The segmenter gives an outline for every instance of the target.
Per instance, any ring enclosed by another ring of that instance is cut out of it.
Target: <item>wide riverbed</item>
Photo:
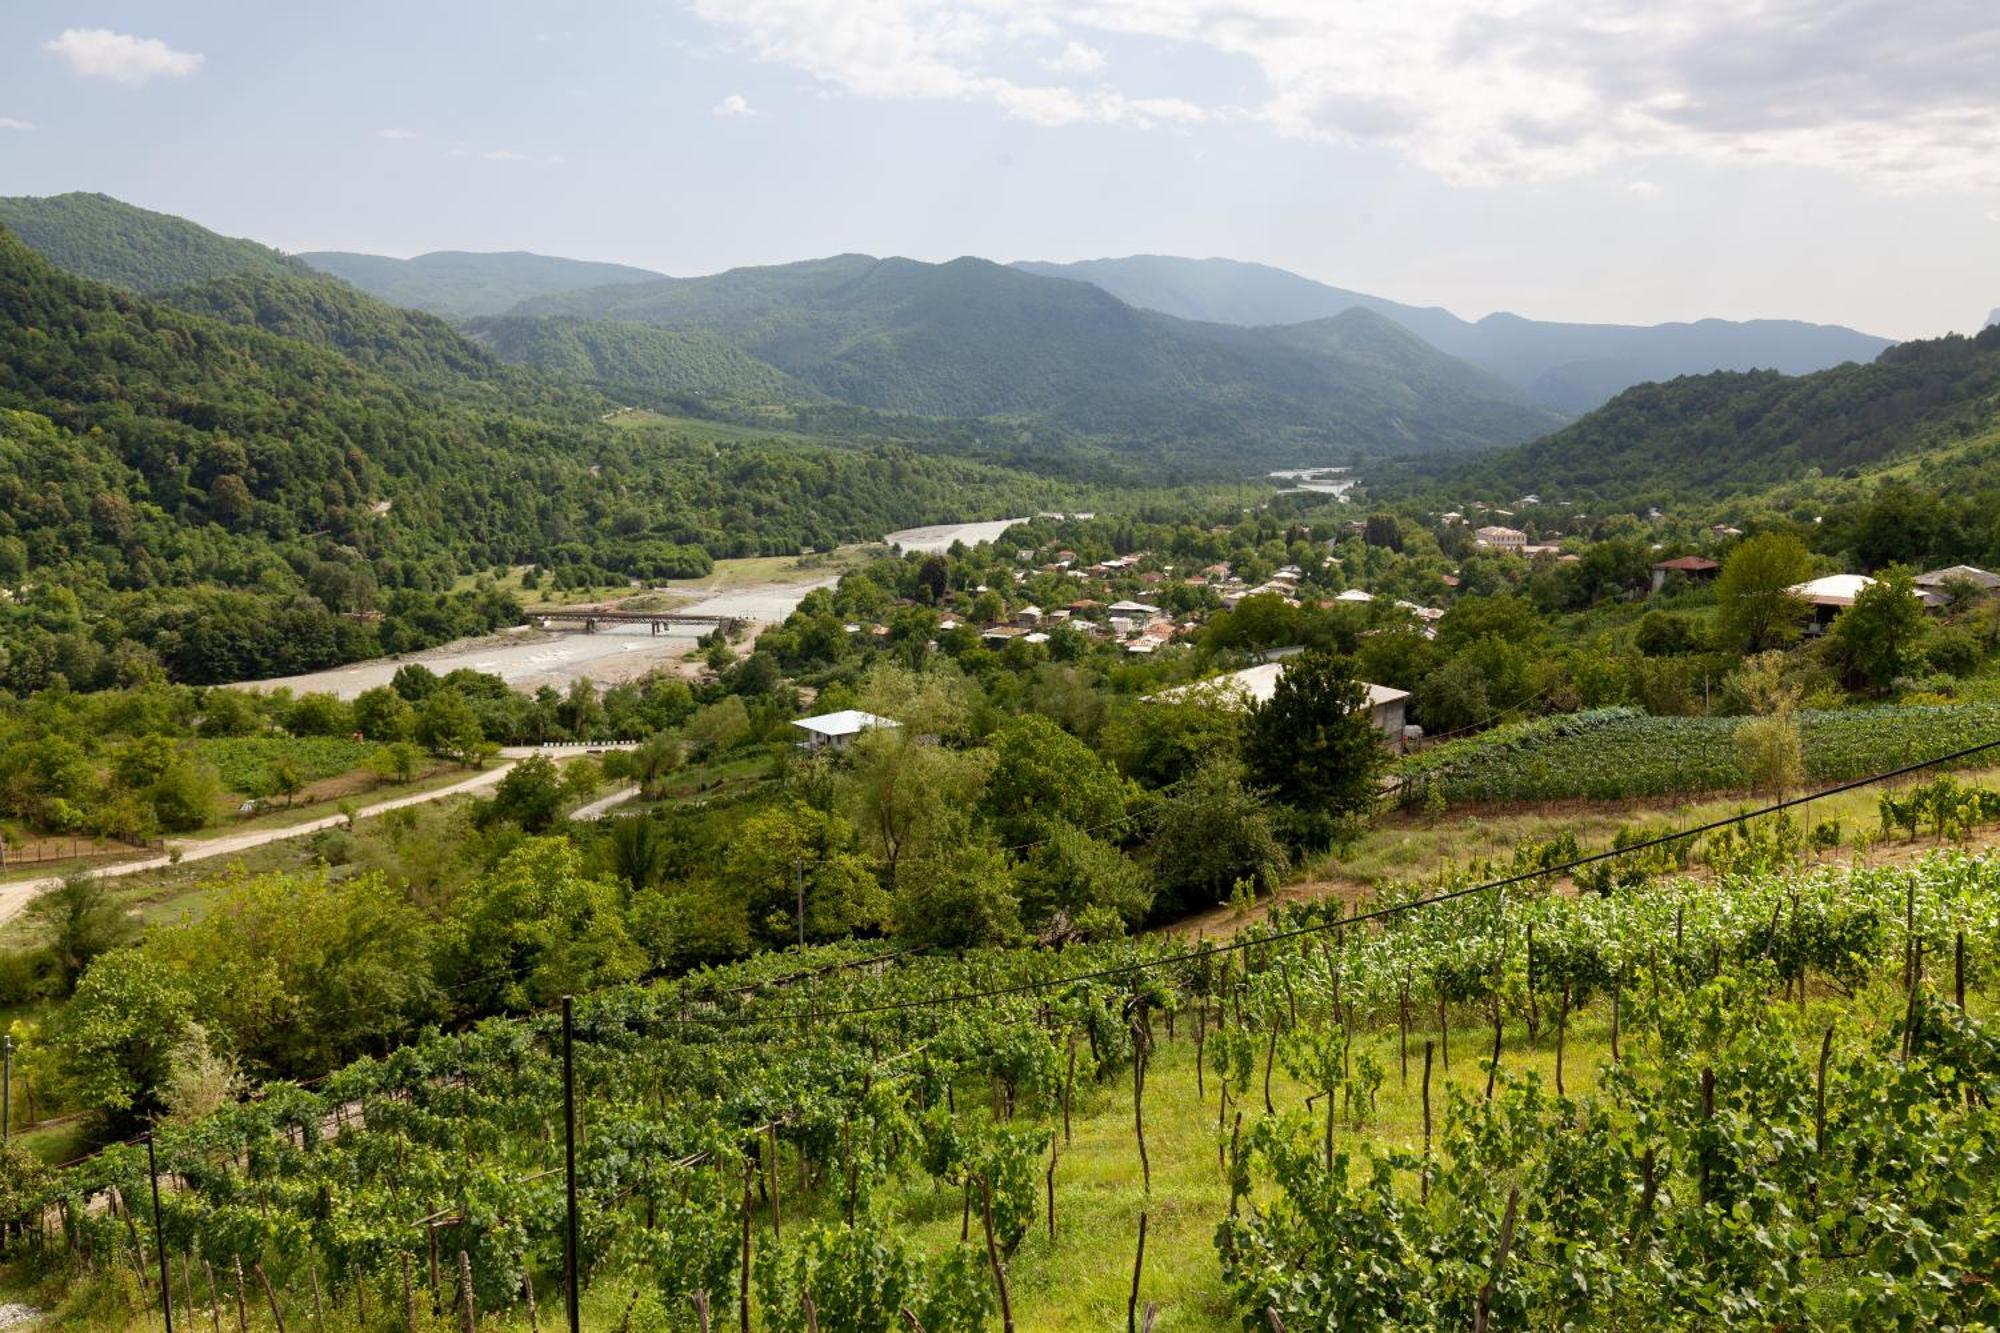
[[[523,628],[392,658],[382,658],[295,676],[243,683],[253,689],[290,688],[294,693],[330,692],[349,700],[365,690],[390,683],[396,671],[407,662],[421,662],[439,675],[463,667],[498,676],[514,687],[531,690],[546,684],[562,690],[574,679],[587,676],[602,685],[633,679],[680,661],[707,630],[698,626],[675,627],[671,632],[654,634],[646,624],[613,626],[591,633]],[[675,609],[680,614],[773,622],[783,620],[812,589],[832,585],[837,576],[831,573],[805,582],[747,587],[717,594]]]
[[[511,686],[531,691],[547,684],[561,690],[582,676],[604,685],[633,679],[680,662],[707,629],[691,625],[655,635],[647,625],[622,625],[593,632],[543,631],[526,627],[393,658],[382,658],[290,677],[239,683],[247,688],[331,693],[348,700],[368,689],[389,684],[397,670],[407,662],[421,662],[439,675],[462,667],[499,676]],[[683,615],[725,617],[763,623],[782,622],[811,590],[835,584],[839,574],[832,573],[753,584],[711,594],[672,609]],[[1021,518],[923,527],[888,534],[883,541],[903,551],[942,552],[960,540],[970,545],[993,540]]]

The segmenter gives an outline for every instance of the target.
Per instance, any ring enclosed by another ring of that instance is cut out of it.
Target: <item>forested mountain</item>
[[[1996,325],[2000,325],[2000,307],[1996,307],[1989,315],[1986,322],[1986,326],[1989,327]]]
[[[716,334],[700,330],[674,330],[626,321],[587,320],[563,316],[500,316],[469,319],[462,328],[469,336],[507,362],[533,366],[549,373],[599,388],[627,403],[723,398],[765,402],[806,402],[821,396],[809,387],[749,355]]]
[[[519,610],[489,594],[449,594],[456,576],[497,564],[530,562],[599,582],[702,572],[714,556],[783,552],[865,538],[915,523],[967,516],[968,497],[1021,508],[1054,502],[1062,492],[1045,482],[959,460],[923,458],[895,445],[866,449],[715,444],[677,431],[612,430],[593,419],[465,403],[411,385],[409,367],[426,365],[427,345],[398,349],[391,329],[370,347],[401,379],[367,366],[322,332],[339,322],[306,319],[307,341],[199,315],[62,273],[0,228],[0,589],[0,688],[38,690],[56,675],[89,689],[162,665],[176,678],[201,682],[290,673],[512,622]]]
[[[1956,335],[1893,346],[1868,365],[1845,365],[1794,378],[1773,372],[1721,372],[1635,387],[1561,431],[1526,445],[1437,469],[1454,493],[1509,495],[1537,492],[1580,502],[1593,498],[1627,504],[1713,496],[1900,459],[1928,456],[1975,438],[2000,420],[2000,327],[1991,327],[1973,339]]]
[[[254,241],[226,238],[185,219],[140,208],[98,193],[72,193],[57,196],[0,198],[0,223],[13,231],[22,242],[65,271],[140,293],[161,293],[241,272],[290,277],[309,272],[304,265]]]
[[[1530,438],[1556,421],[1503,384],[1450,358],[1369,311],[1353,311],[1320,337],[1187,321],[1137,309],[1087,284],[1049,279],[969,257],[943,264],[845,255],[803,263],[595,289],[525,302],[519,312],[644,322],[668,329],[708,331],[831,397],[874,409],[955,417],[1034,416],[1120,443],[1213,450],[1225,445],[1237,459],[1310,461],[1334,451],[1410,451],[1478,446]]]
[[[348,252],[304,252],[298,258],[318,270],[336,276],[380,299],[455,319],[502,313],[522,301],[542,295],[591,287],[657,280],[662,274],[621,264],[573,260],[518,251],[490,253],[439,251],[404,259]]]
[[[1219,259],[1137,256],[1066,264],[1025,262],[1015,266],[1025,271],[1089,282],[1133,305],[1189,319],[1252,325],[1291,323],[1330,316],[1358,306],[1389,317],[1443,351],[1489,371],[1531,395],[1535,401],[1569,413],[1588,411],[1630,385],[1711,371],[1769,369],[1797,375],[1851,361],[1871,361],[1890,342],[1843,327],[1779,320],[1736,322],[1715,319],[1648,326],[1546,322],[1500,312],[1470,323],[1440,308],[1411,306],[1333,287],[1269,266]]]

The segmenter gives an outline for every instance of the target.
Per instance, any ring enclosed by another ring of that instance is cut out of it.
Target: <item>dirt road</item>
[[[252,830],[207,838],[171,840],[167,854],[104,866],[90,872],[98,878],[121,877],[165,868],[171,865],[231,856],[267,844],[306,836],[345,824],[347,816],[336,814],[281,827]],[[394,810],[482,791],[497,785],[520,760],[541,752],[559,756],[586,752],[585,746],[545,748],[537,747],[509,747],[501,750],[499,763],[453,784],[416,794],[384,800],[356,809],[355,819],[371,818]],[[37,895],[62,883],[61,876],[48,876],[0,884],[0,923],[14,918]],[[630,796],[629,790],[592,804],[604,809]],[[610,743],[588,747],[590,751],[632,749],[631,743]]]

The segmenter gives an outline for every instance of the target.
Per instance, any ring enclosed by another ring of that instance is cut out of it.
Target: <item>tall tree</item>
[[[1322,820],[1366,811],[1375,799],[1377,779],[1387,760],[1382,738],[1371,721],[1367,685],[1356,677],[1350,660],[1327,652],[1309,649],[1288,659],[1270,700],[1253,706],[1245,725],[1244,758],[1253,783],[1271,790],[1284,804]]]
[[[1716,583],[1717,611],[1715,621],[1718,644],[1727,651],[1754,653],[1785,645],[1798,637],[1805,606],[1786,590],[1810,577],[1811,559],[1803,543],[1792,534],[1772,532],[1750,537],[1728,555]]]

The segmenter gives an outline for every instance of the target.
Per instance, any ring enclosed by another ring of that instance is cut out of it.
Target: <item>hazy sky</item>
[[[0,194],[98,190],[292,250],[529,249],[690,274],[839,252],[1064,259],[1146,252],[1258,259],[1340,285],[1476,316],[1498,308],[1546,318],[1621,320],[1780,316],[1839,322],[1898,337],[1972,328],[2000,301],[2000,31],[1991,0],[1027,0],[703,0],[558,4],[266,0],[96,3],[7,0],[0,7]]]

